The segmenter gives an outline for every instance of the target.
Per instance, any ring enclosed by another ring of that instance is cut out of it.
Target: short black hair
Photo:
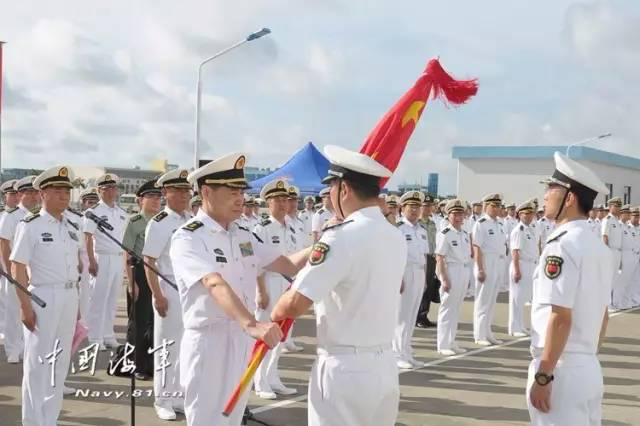
[[[588,215],[588,212],[593,209],[594,202],[595,196],[592,197],[591,195],[584,192],[580,192],[569,190],[577,199],[577,205],[578,209],[582,215]]]
[[[364,184],[360,182],[347,179],[342,180],[347,183],[357,197],[362,200],[368,200],[372,198],[377,198],[380,193],[380,187],[377,185]]]

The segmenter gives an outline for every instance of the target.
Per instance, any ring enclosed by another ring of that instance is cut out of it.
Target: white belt
[[[466,267],[470,266],[472,262],[471,261],[465,262],[453,261],[451,262],[446,262],[448,268],[449,267]]]
[[[121,256],[123,252],[122,251],[118,252],[112,252],[100,251],[96,251],[96,253],[102,255],[106,255]]]
[[[427,265],[425,264],[421,264],[413,262],[408,262],[407,265],[407,267],[418,268],[423,268]]]
[[[71,281],[67,281],[67,282],[62,283],[58,283],[38,284],[39,285],[30,284],[30,287],[37,288],[56,288],[67,289],[76,288],[76,282]]]
[[[334,346],[318,347],[316,351],[318,355],[343,355],[352,354],[375,353],[383,353],[391,350],[391,344],[384,344],[386,345],[370,346],[358,346],[338,345]]]
[[[570,352],[563,352],[560,357],[558,361],[570,361],[584,359],[590,357],[594,357],[597,355],[594,353]],[[543,348],[539,348],[530,346],[530,353],[533,358],[540,358],[543,353]]]

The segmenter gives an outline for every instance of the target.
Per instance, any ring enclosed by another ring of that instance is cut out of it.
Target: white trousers
[[[640,263],[637,263],[634,272],[632,276],[631,282],[628,288],[628,297],[630,302],[633,307],[640,306]]]
[[[600,364],[596,355],[576,354],[563,354],[554,371],[554,379],[551,385],[550,409],[549,413],[542,413],[532,406],[530,400],[530,389],[534,382],[534,376],[538,369],[540,360],[535,358],[530,364],[528,372],[528,380],[526,394],[527,402],[532,426],[562,426],[569,425],[592,426],[600,426],[602,416],[603,378]]]
[[[533,276],[537,262],[523,260],[521,259],[519,263],[521,275],[521,279],[517,284],[514,280],[514,267],[512,261],[509,274],[510,279],[509,294],[509,320],[508,331],[510,335],[516,332],[525,332],[526,328],[524,318],[525,303],[531,301],[532,297]]]
[[[87,325],[87,318],[91,293],[90,276],[88,269],[89,264],[87,252],[81,252],[81,258],[83,266],[82,274],[80,274],[79,289],[79,305],[80,317],[83,324]]]
[[[620,250],[612,249],[611,248],[613,267],[614,272],[612,282],[612,292],[611,297],[610,304],[613,308],[613,297],[614,289],[619,285],[620,275],[620,267],[622,259],[622,253]]]
[[[281,385],[281,381],[278,370],[278,364],[283,348],[283,344],[279,343],[276,347],[268,351],[264,359],[256,371],[255,378],[255,387],[256,391],[269,391],[272,385]],[[256,320],[260,321],[271,322],[271,313],[277,302],[289,285],[285,279],[278,275],[267,273],[265,276],[265,285],[269,300],[268,306],[264,309],[256,309]]]
[[[621,252],[621,263],[622,265],[620,274],[617,276],[617,280],[613,282],[612,289],[612,305],[616,308],[623,309],[632,307],[628,297],[628,288],[631,284],[631,282],[638,260],[637,256],[632,250],[625,250]]]
[[[64,382],[69,367],[71,346],[77,314],[78,304],[78,293],[75,287],[66,289],[62,287],[35,287],[30,286],[29,290],[46,302],[46,307],[42,308],[32,302],[32,306],[36,315],[36,329],[32,333],[24,327],[25,347],[22,387],[22,426],[55,426],[62,407]],[[55,356],[46,357],[54,352],[56,340],[60,341],[58,347],[61,351]],[[50,364],[55,359],[55,364]]]
[[[225,404],[239,382],[249,362],[253,341],[235,322],[225,321],[200,329],[185,329],[180,348],[180,375],[184,393],[185,414],[188,426],[235,426],[240,425],[249,395],[250,385],[238,402],[229,418],[222,415]]]
[[[500,281],[499,292],[505,292],[509,290],[510,276],[509,271],[510,273],[510,267],[512,259],[510,252],[509,254],[503,257],[503,267],[502,271],[503,275],[501,276]]]
[[[180,384],[180,349],[184,329],[183,324],[180,300],[178,292],[161,280],[160,284],[161,289],[168,302],[168,307],[165,317],[161,317],[154,308],[154,349],[161,348],[165,339],[167,343],[167,358],[163,361],[163,350],[159,349],[154,352],[154,382],[155,404],[167,408],[182,405],[182,398],[173,396],[180,394],[183,390]],[[168,277],[174,282],[174,277]],[[164,368],[160,366],[170,364]],[[169,345],[170,341],[175,342]]]
[[[3,321],[4,325],[4,343],[5,353],[7,357],[11,356],[16,357],[23,355],[24,347],[23,326],[21,320],[21,313],[19,300],[16,291],[18,291],[13,284],[9,283],[5,278],[2,278],[2,293],[0,296],[3,300],[5,304]]]
[[[484,267],[486,278],[482,284],[477,278],[477,267],[474,267],[474,272],[476,276],[476,290],[474,308],[474,338],[476,341],[481,340],[486,340],[493,337],[491,327],[499,286],[498,281],[502,273],[504,257],[493,253],[484,253]]]
[[[5,328],[5,310],[6,306],[5,287],[6,283],[4,278],[0,278],[0,334],[4,334]]]
[[[87,316],[88,338],[93,343],[100,343],[115,339],[114,324],[117,300],[122,288],[124,266],[122,254],[108,254],[96,253],[96,259],[98,266],[98,272],[97,277],[92,277],[90,281],[91,286],[90,307]]]
[[[409,361],[413,359],[411,344],[412,335],[415,329],[416,319],[425,286],[426,266],[422,266],[414,264],[407,264],[403,277],[404,289],[399,299],[398,317],[393,342],[393,350],[397,358],[401,360]]]
[[[399,386],[398,373],[394,354],[389,350],[377,352],[342,355],[319,355],[312,368],[308,393],[308,426],[391,426],[395,424],[398,411],[399,397]]]
[[[466,289],[465,297],[467,298],[474,297],[476,289],[476,282],[473,270],[474,267],[473,262],[468,266],[469,274],[469,281],[468,285]]]
[[[460,263],[447,263],[447,269],[451,287],[450,292],[445,292],[440,287],[440,299],[441,301],[438,312],[437,343],[437,351],[451,349],[456,337],[459,322],[460,308],[464,300],[466,289],[466,285],[469,281],[470,272],[468,267]]]

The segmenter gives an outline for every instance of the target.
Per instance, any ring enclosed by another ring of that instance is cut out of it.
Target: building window
[[[625,186],[624,189],[624,204],[631,204],[631,187],[629,186]]]
[[[613,197],[613,184],[607,183],[605,184],[608,189],[608,194],[606,194],[605,198],[605,202],[608,202],[609,199]]]

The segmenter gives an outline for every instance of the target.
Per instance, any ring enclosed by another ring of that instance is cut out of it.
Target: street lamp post
[[[250,41],[255,40],[271,33],[270,28],[263,28],[262,30],[252,33],[245,38],[231,46],[226,48],[201,62],[198,68],[197,87],[196,124],[194,147],[194,169],[198,168],[199,156],[200,128],[200,116],[202,89],[201,82],[202,72],[204,65],[232,50]]]
[[[603,134],[590,138],[569,145],[566,150],[566,156],[570,158],[570,151],[572,147],[584,145],[588,143],[601,140],[606,138],[612,136],[611,132]]]

